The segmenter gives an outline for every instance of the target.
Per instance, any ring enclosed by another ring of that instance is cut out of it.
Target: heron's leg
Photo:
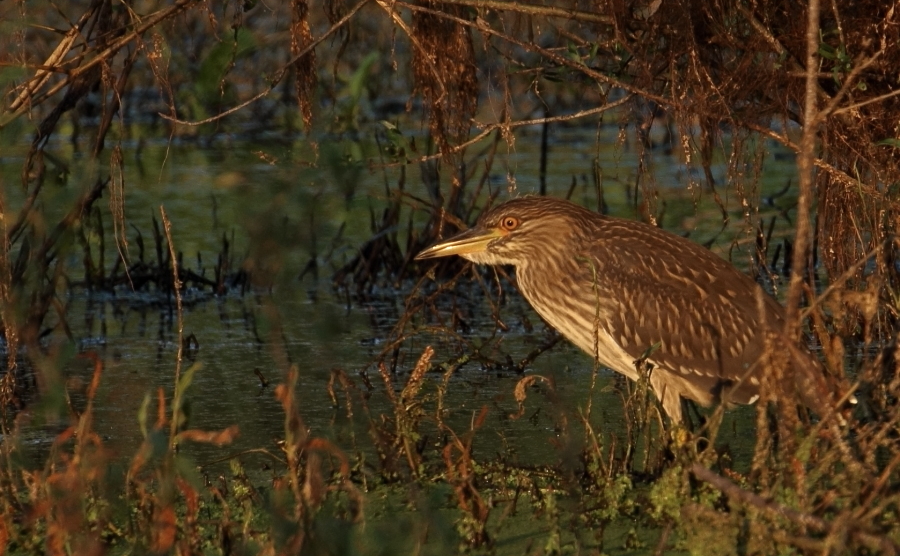
[[[680,392],[668,379],[668,374],[659,369],[655,369],[650,376],[650,385],[657,397],[661,402],[664,410],[674,424],[682,424],[684,420]]]

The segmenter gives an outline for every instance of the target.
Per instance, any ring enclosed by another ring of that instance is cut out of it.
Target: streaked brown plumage
[[[765,350],[766,334],[783,330],[784,309],[750,278],[708,250],[684,238],[643,223],[600,215],[567,201],[544,197],[525,197],[509,201],[485,213],[475,227],[418,254],[417,260],[458,254],[479,264],[514,264],[519,289],[535,310],[565,337],[606,366],[636,381],[638,375],[635,361],[650,350],[647,362],[653,365],[649,383],[669,416],[676,421],[681,419],[681,396],[706,406],[722,400],[732,403],[753,403],[758,397],[764,366],[758,360]],[[806,351],[770,335],[790,355],[798,389],[814,398],[827,391],[819,363]]]

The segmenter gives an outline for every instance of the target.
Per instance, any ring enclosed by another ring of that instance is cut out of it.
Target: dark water
[[[374,156],[374,145],[322,142],[318,158],[305,142],[254,144],[222,141],[211,147],[155,144],[126,150],[126,215],[130,258],[137,257],[135,225],[149,244],[151,220],[163,205],[172,223],[174,243],[188,267],[212,268],[224,234],[232,238],[239,262],[246,253],[257,263],[253,270],[267,279],[265,287],[218,297],[187,291],[184,318],[184,333],[196,336],[199,346],[182,365],[202,364],[189,391],[190,426],[210,430],[238,424],[242,433],[235,444],[224,449],[202,446],[187,449],[199,465],[242,450],[264,447],[277,451],[273,441],[283,437],[284,415],[273,391],[290,362],[298,366],[300,377],[297,395],[303,420],[312,434],[329,438],[348,451],[364,448],[368,419],[390,411],[382,380],[373,364],[389,340],[412,284],[378,290],[370,299],[349,298],[332,287],[330,277],[370,235],[370,210],[380,215],[399,176],[398,167],[370,170],[364,162],[339,162],[354,152]],[[91,293],[78,288],[62,293],[75,345],[59,330],[48,337],[46,361],[59,381],[49,387],[75,392],[90,380],[90,363],[75,356],[79,351],[96,350],[105,366],[96,406],[95,427],[115,455],[128,459],[142,440],[137,417],[141,404],[159,388],[172,395],[178,342],[173,305],[156,294],[119,290],[115,295]],[[486,371],[476,364],[463,366],[448,380],[445,420],[457,430],[465,431],[482,407],[490,409],[476,450],[504,455],[533,466],[557,461],[562,421],[573,435],[582,434],[577,417],[591,397],[593,427],[622,430],[621,402],[612,373],[600,368],[594,392],[589,390],[594,369],[588,358],[564,342],[538,359],[527,371],[553,378],[555,395],[536,389],[529,397],[523,419],[508,418],[517,411],[512,391],[520,377],[508,371]],[[721,213],[695,167],[674,156],[654,153],[652,166],[640,178],[666,228],[701,242],[713,241],[712,248],[744,266],[750,257],[755,222],[778,214],[791,200],[776,199],[759,213],[747,208],[784,187],[794,165],[768,161],[758,185],[718,190],[731,218],[723,233]],[[608,126],[594,130],[558,128],[552,135],[547,193],[564,197],[575,179],[574,199],[595,208],[598,196],[592,178],[595,158],[602,168],[604,199],[613,214],[633,218],[640,211],[630,199],[641,158],[633,145],[617,143],[618,127]],[[538,132],[525,132],[492,172],[491,189],[501,189],[500,199],[538,191]],[[69,167],[68,181],[46,186],[42,210],[48,221],[67,210],[72,198],[109,169],[88,163],[65,144],[48,147]],[[517,361],[548,338],[540,319],[513,294],[500,315],[511,325],[500,346]],[[36,402],[22,434],[26,444],[47,445],[68,419],[63,403]],[[376,388],[367,402],[368,418],[359,404],[350,418],[344,407],[333,409],[327,389],[334,368],[343,370],[363,392],[362,371]],[[399,389],[425,345],[434,344],[436,363],[459,356],[459,343],[422,334],[402,343],[395,386]],[[12,149],[0,161],[7,206],[14,209],[22,204],[17,175],[22,158]],[[748,454],[747,413],[737,412],[720,438]],[[470,323],[469,337],[477,346],[491,336],[496,325],[484,307]],[[407,167],[406,190],[420,198],[429,198],[416,165]],[[433,411],[441,374],[428,375],[423,392],[426,410]],[[320,256],[319,277],[297,278],[314,251]],[[80,272],[80,254],[76,248],[66,261],[74,276]],[[106,261],[114,260],[116,249],[107,231]],[[719,182],[725,179],[727,160],[712,169]],[[517,192],[508,194],[507,173],[515,178]],[[265,389],[253,371],[259,371],[273,383]],[[749,183],[756,171],[740,168]],[[535,326],[529,331],[520,314]],[[425,222],[425,210],[413,220]]]

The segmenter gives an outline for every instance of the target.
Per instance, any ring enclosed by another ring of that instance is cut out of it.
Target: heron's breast
[[[549,272],[524,272],[520,270],[517,275],[520,290],[534,310],[549,324],[575,345],[604,365],[637,381],[638,377],[633,358],[619,345],[610,333],[609,313],[612,309],[608,299],[599,295],[593,295],[576,282],[576,275],[572,273],[554,272],[555,280],[551,281]]]

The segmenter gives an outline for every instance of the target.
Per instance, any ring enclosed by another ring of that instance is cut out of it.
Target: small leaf
[[[527,397],[526,389],[533,385],[536,381],[542,381],[548,384],[551,389],[554,387],[552,381],[544,376],[534,374],[536,375],[528,375],[518,381],[514,390],[514,396],[518,406],[518,413],[508,415],[512,420],[516,420],[520,418],[524,415],[524,403]]]
[[[825,43],[821,43],[818,49],[818,54],[822,57],[831,60],[835,60],[837,56],[836,57],[835,49],[829,45]]]
[[[181,377],[177,384],[176,395],[183,395],[191,383],[196,372],[202,367],[202,363],[198,362],[190,366]]]
[[[150,407],[152,400],[150,394],[146,394],[138,412],[138,421],[142,436],[146,439],[148,435],[147,421]]]
[[[881,146],[887,146],[896,148],[900,148],[900,138],[888,138],[877,142],[876,145]]]

